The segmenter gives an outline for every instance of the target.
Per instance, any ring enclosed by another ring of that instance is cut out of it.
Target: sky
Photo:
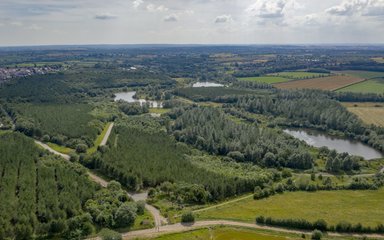
[[[384,0],[0,0],[0,46],[29,45],[100,44],[289,44],[384,43]]]

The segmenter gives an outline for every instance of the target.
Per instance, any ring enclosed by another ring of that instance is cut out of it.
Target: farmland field
[[[344,92],[349,92],[368,93],[372,93],[383,94],[384,92],[384,78],[377,78],[379,79],[375,79],[369,80],[359,83],[343,88],[342,88],[337,91]]]
[[[384,57],[375,57],[377,58],[372,58],[372,60],[378,63],[384,63]]]
[[[358,77],[346,76],[331,76],[329,77],[317,78],[302,80],[293,81],[282,83],[278,83],[274,85],[276,87],[282,89],[313,89],[332,90],[330,91],[336,90],[349,85],[363,81],[363,79]]]
[[[282,77],[268,76],[265,76],[261,77],[250,77],[238,78],[239,80],[244,81],[252,81],[265,83],[272,84],[277,83],[291,81],[289,80],[291,79]]]
[[[334,73],[341,74],[357,77],[365,79],[369,79],[373,78],[384,77],[384,72],[365,71],[364,71],[354,71],[352,70],[348,71],[339,71]]]
[[[373,124],[379,126],[384,127],[384,107],[382,103],[347,103],[349,104],[343,103],[344,106],[351,112],[357,115],[361,120],[367,124]]]
[[[326,73],[320,73],[306,72],[302,72],[299,71],[295,72],[282,72],[271,74],[269,75],[280,77],[291,79],[300,79],[313,78],[317,78],[325,76],[326,76],[330,75]]]
[[[323,219],[329,224],[334,225],[342,221],[347,221],[354,224],[361,223],[366,226],[375,226],[379,223],[383,223],[384,215],[384,204],[383,200],[384,194],[384,189],[373,191],[322,191],[310,193],[311,192],[291,192],[273,196],[262,200],[255,200],[251,197],[225,205],[199,212],[197,215],[199,219],[226,219],[250,222],[254,222],[256,216],[262,216],[283,219],[305,219],[311,221],[315,221],[318,219]]]
[[[255,240],[253,239],[262,240],[283,240],[296,239],[298,238],[283,236],[280,234],[274,232],[260,231],[242,228],[222,227],[217,227],[212,229],[213,228],[207,229],[207,228],[180,233],[169,234],[158,237],[151,239],[162,240],[204,240],[208,239],[215,240],[234,240],[238,239],[245,240]]]

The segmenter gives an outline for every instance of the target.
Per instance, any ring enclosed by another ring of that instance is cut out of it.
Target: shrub
[[[192,212],[185,212],[187,213],[183,213],[181,217],[181,222],[184,223],[190,223],[195,221],[195,218]]]
[[[141,200],[137,202],[137,213],[138,215],[142,215],[144,214],[145,206],[146,205],[145,201]]]
[[[318,230],[314,230],[312,234],[311,239],[316,240],[321,240],[322,236],[322,232]]]
[[[87,150],[87,145],[83,144],[78,144],[76,147],[76,152],[79,153],[85,153]]]
[[[122,238],[121,234],[112,230],[105,228],[100,231],[99,236],[100,236],[102,240],[122,240]]]
[[[261,224],[265,224],[265,217],[263,216],[259,216],[257,217],[256,218],[256,223]]]

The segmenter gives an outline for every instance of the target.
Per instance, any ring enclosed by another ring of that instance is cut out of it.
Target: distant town
[[[61,69],[61,66],[57,65],[58,66],[54,66],[30,67],[10,67],[0,68],[0,82],[4,82],[10,79],[18,77],[25,77],[33,75],[43,75],[51,72],[55,72]]]

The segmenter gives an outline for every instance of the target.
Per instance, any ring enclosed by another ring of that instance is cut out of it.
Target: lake
[[[212,82],[197,82],[193,84],[192,87],[196,88],[201,87],[224,87],[224,85],[222,84],[220,84]]]
[[[347,152],[351,155],[355,155],[360,156],[367,160],[369,160],[383,157],[383,154],[369,146],[357,141],[348,140],[348,139],[331,136],[318,131],[297,129],[285,129],[284,132],[294,137],[304,141],[309,145],[319,148],[325,146],[330,149],[334,149],[339,153]]]
[[[162,108],[163,106],[162,102],[145,100],[146,99],[135,99],[134,97],[136,93],[135,91],[131,91],[127,92],[123,92],[115,93],[115,99],[113,100],[117,101],[122,100],[127,102],[130,103],[138,102],[141,106],[146,103],[149,103],[150,107],[153,108]]]

